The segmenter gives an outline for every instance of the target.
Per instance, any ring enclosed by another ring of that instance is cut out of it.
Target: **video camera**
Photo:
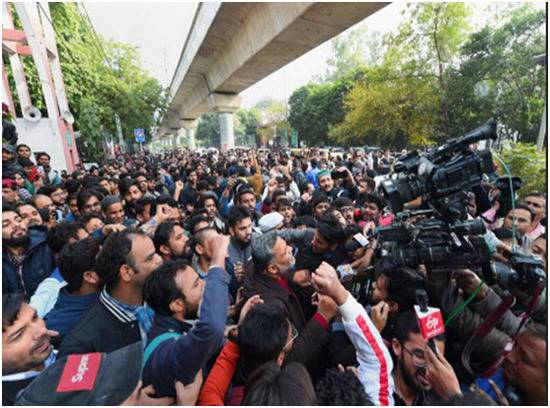
[[[492,202],[498,201],[500,204],[499,208],[496,214],[496,218],[505,217],[512,208],[512,202],[515,198],[516,193],[522,186],[522,180],[518,177],[511,177],[511,186],[509,177],[501,177],[495,180],[495,187],[500,191],[493,198]]]
[[[384,267],[393,268],[405,266],[416,267],[422,263],[432,270],[448,270],[486,266],[491,259],[491,253],[483,235],[486,231],[484,223],[480,220],[450,224],[435,218],[431,218],[412,223],[406,220],[398,222],[390,227],[377,228],[376,233],[379,244],[379,253],[385,261]],[[414,213],[401,213],[399,217],[409,216]]]
[[[468,200],[468,192],[480,185],[486,176],[494,177],[494,169],[491,151],[475,151],[469,146],[483,139],[496,139],[496,123],[492,121],[460,138],[455,139],[427,153],[415,151],[400,157],[390,178],[381,183],[381,189],[398,219],[391,227],[376,229],[381,256],[388,267],[408,266],[413,267],[423,264],[432,270],[450,270],[466,268],[481,268],[485,276],[490,270],[491,253],[483,235],[487,232],[482,221],[466,221]],[[427,210],[403,211],[405,205],[421,196]],[[413,222],[418,216],[427,217],[419,221]]]
[[[388,201],[394,213],[402,212],[406,204],[422,196],[424,202],[439,213],[439,218],[449,222],[453,222],[459,219],[463,219],[466,214],[467,192],[473,188],[481,184],[484,176],[494,174],[492,155],[489,150],[481,151],[471,150],[470,145],[485,139],[497,139],[496,124],[493,120],[460,138],[455,139],[427,153],[413,151],[399,158],[389,179],[382,182],[381,187],[382,193]]]
[[[511,266],[500,262],[494,262],[492,268],[493,274],[491,275],[492,281],[488,283],[496,283],[500,286],[509,290],[513,293],[520,291],[526,293],[533,293],[538,283],[546,279],[546,275],[544,269],[544,264],[541,260],[531,256],[518,253],[513,253],[511,257]]]

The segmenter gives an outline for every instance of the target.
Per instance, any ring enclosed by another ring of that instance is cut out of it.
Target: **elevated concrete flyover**
[[[225,150],[234,146],[232,113],[240,106],[239,93],[314,48],[379,10],[389,3],[347,2],[335,3],[280,3],[276,2],[256,3],[218,3],[200,3],[198,7],[170,86],[171,99],[169,111],[163,119],[159,130],[160,134],[182,137],[181,129],[185,130],[192,146],[194,146],[194,133],[197,118],[209,110],[220,112],[221,148]]]

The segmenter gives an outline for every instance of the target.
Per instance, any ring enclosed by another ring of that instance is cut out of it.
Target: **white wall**
[[[51,156],[51,162],[50,164],[53,169],[58,171],[63,170],[67,170],[67,167],[62,142],[57,135],[51,128],[51,122],[49,118],[42,118],[36,122],[32,122],[18,117],[15,121],[18,135],[18,144],[26,144],[30,147],[33,154],[32,159],[36,164],[34,153],[43,151],[47,153]]]

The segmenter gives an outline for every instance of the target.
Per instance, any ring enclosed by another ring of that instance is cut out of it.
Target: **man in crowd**
[[[295,261],[292,251],[292,247],[288,244],[274,232],[259,236],[252,242],[252,259],[254,267],[253,273],[245,275],[243,296],[247,299],[258,293],[265,303],[275,303],[285,310],[290,321],[299,334],[295,341],[289,358],[294,361],[299,361],[311,367],[314,363],[325,341],[330,322],[336,313],[336,306],[328,297],[320,297],[316,313],[307,321],[303,308],[289,283],[287,273],[293,268]]]
[[[545,232],[545,227],[540,223],[546,219],[546,197],[544,194],[537,192],[533,192],[528,194],[525,198],[525,203],[531,210],[534,215],[534,217],[531,228],[531,231],[526,234],[529,239],[534,240]]]
[[[29,229],[16,211],[14,207],[8,207],[4,205],[2,211],[2,245],[3,249],[2,260],[2,293],[24,293],[32,297],[40,282],[49,276],[55,267],[53,254],[46,242],[46,232],[33,228]]]
[[[225,260],[229,240],[227,236],[216,235],[212,237],[210,245],[218,249],[211,259],[207,278],[203,279],[184,261],[170,261],[154,271],[148,279],[144,290],[146,302],[152,307],[156,314],[153,326],[150,332],[146,354],[149,358],[144,362],[143,385],[153,384],[158,397],[170,396],[176,397],[175,384],[176,379],[186,385],[192,382],[215,352],[220,348],[223,338],[227,316],[229,275],[224,271]],[[198,322],[192,326],[187,322],[198,318]]]
[[[151,328],[153,317],[153,312],[143,301],[143,286],[149,274],[162,263],[160,256],[156,253],[154,245],[150,238],[142,233],[122,231],[110,235],[105,241],[96,263],[95,271],[105,284],[98,301],[84,314],[76,326],[70,331],[61,344],[60,349],[60,355],[93,352],[109,352],[123,347],[140,340],[145,342],[147,333]]]
[[[2,301],[2,405],[14,405],[17,393],[28,385],[42,371],[54,362],[56,357],[50,342],[51,337],[56,336],[56,332],[47,329],[43,319],[37,316],[36,311],[26,302],[24,294],[19,293],[3,294]]]
[[[228,253],[229,261],[232,265],[236,275],[240,277],[244,276],[244,268],[247,264],[251,255],[252,229],[253,223],[248,207],[238,205],[231,207],[228,217],[228,230],[231,237]]]
[[[248,152],[238,149],[221,154],[180,149],[122,155],[86,170],[79,164],[73,174],[50,168],[49,156],[39,153],[37,169],[22,150],[20,160],[29,167],[2,182],[13,187],[3,195],[3,293],[32,295],[31,302],[3,308],[4,388],[8,382],[10,402],[47,404],[50,400],[63,405],[87,402],[121,404],[136,388],[141,403],[160,402],[194,405],[198,403],[211,405],[261,403],[411,405],[488,403],[479,391],[468,391],[474,383],[500,403],[546,404],[544,379],[546,366],[545,289],[529,317],[544,327],[530,323],[516,335],[521,319],[547,266],[527,274],[510,260],[510,246],[546,262],[546,196],[529,192],[502,218],[485,222],[490,228],[488,254],[501,262],[497,282],[483,283],[475,261],[467,269],[437,270],[448,261],[461,260],[452,235],[438,228],[422,230],[390,244],[388,236],[400,233],[391,207],[377,187],[394,164],[391,155],[376,161],[353,148],[336,158],[316,148],[287,151],[277,148]],[[97,397],[106,382],[101,362],[97,378],[86,397],[78,391],[65,399],[55,390],[73,361],[99,357],[109,365],[111,352],[132,362],[131,374],[114,365],[118,377],[132,377],[125,386],[112,380],[108,398]],[[507,292],[513,291],[517,301],[471,355],[474,370],[490,365],[509,342],[507,360],[488,383],[465,373],[460,356],[468,340]],[[414,310],[417,289],[428,290],[430,305],[441,309],[445,322],[445,337],[435,338],[436,354],[420,333]],[[479,216],[477,201],[465,193],[470,219]],[[3,166],[8,172],[14,149],[3,149]],[[443,244],[448,252],[439,262],[422,264],[427,256],[440,256]],[[59,346],[59,365],[47,365],[52,358],[51,345]],[[450,238],[433,250],[433,236]],[[23,315],[30,319],[20,331],[15,324]],[[15,398],[31,377],[36,377],[32,386]],[[416,215],[404,221],[414,227],[419,223]],[[521,279],[504,279],[515,274],[505,268],[513,267]],[[428,191],[422,206],[431,204]],[[32,305],[37,317],[29,318]],[[122,352],[137,344],[136,351]],[[474,248],[486,248],[473,240]]]
[[[97,300],[103,282],[95,270],[95,262],[100,249],[100,243],[93,238],[89,237],[65,246],[60,255],[58,261],[60,273],[66,283],[60,290],[57,300],[53,308],[44,317],[47,327],[58,332],[59,336],[55,339],[57,346],[76,324],[82,316]]]
[[[164,262],[171,260],[176,260],[181,259],[189,255],[189,249],[188,245],[189,239],[182,227],[173,221],[168,221],[160,224],[156,229],[153,241],[157,252],[162,258]]]

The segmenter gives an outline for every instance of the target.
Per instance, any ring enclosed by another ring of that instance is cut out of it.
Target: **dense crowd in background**
[[[461,356],[465,347],[485,319],[502,301],[511,288],[487,283],[472,268],[436,273],[423,265],[388,268],[380,264],[376,231],[394,225],[397,218],[378,187],[392,171],[401,152],[349,148],[336,154],[320,149],[236,149],[222,154],[211,148],[201,153],[184,149],[154,153],[122,154],[102,164],[69,172],[52,170],[48,153],[33,153],[28,146],[4,143],[2,153],[2,330],[2,404],[41,405],[170,405],[460,405],[547,404],[546,289],[530,309],[531,293],[513,293],[516,302],[488,332],[479,336],[467,369]],[[543,261],[546,272],[546,194],[530,190],[503,215],[499,191],[489,180],[479,191],[471,192],[467,218],[484,221],[494,260],[513,267],[511,253],[522,253]],[[414,308],[419,290],[426,290],[430,305],[439,308],[446,321],[445,332],[429,342],[422,336]],[[477,375],[495,366],[490,376]],[[422,207],[422,199],[410,204]],[[529,310],[527,323],[521,314]],[[493,365],[503,355],[504,363]]]

